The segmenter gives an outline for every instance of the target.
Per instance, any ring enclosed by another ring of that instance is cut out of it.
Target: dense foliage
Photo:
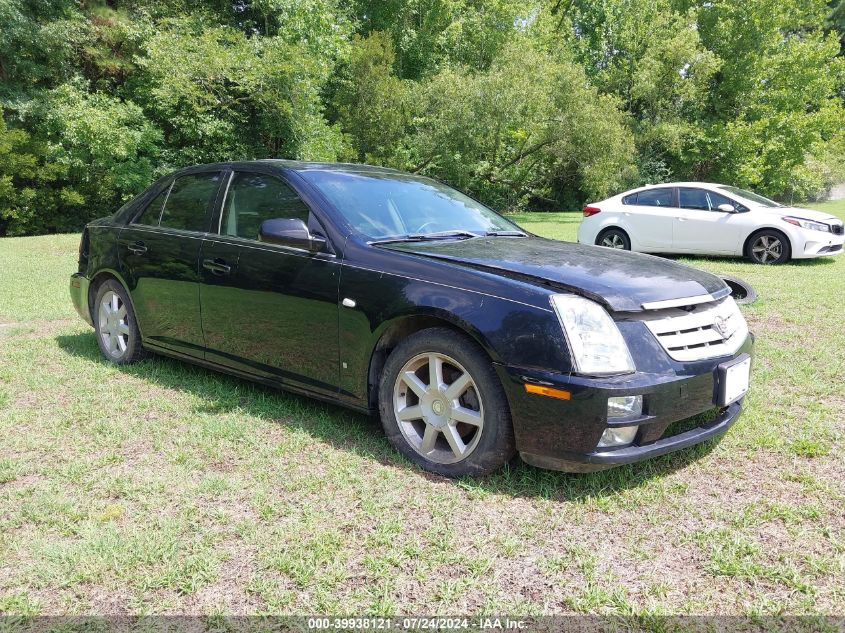
[[[86,220],[109,213],[164,172],[192,163],[267,157],[360,161],[382,164],[437,176],[500,208],[562,208],[607,195],[632,185],[669,179],[710,179],[742,185],[782,199],[814,197],[845,176],[843,2],[819,0],[287,0],[0,0],[0,235],[77,230]]]

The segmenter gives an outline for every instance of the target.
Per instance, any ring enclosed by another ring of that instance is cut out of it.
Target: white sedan
[[[745,256],[757,263],[778,264],[789,260],[839,254],[843,248],[843,222],[827,213],[782,205],[752,192],[726,185],[690,182],[652,185],[635,189],[587,206],[583,210],[584,218],[578,230],[578,242],[642,252]]]

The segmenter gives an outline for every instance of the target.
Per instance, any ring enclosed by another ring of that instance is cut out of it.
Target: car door
[[[742,220],[738,212],[743,208],[728,197],[706,189],[687,187],[680,187],[679,192],[679,208],[674,221],[673,234],[674,250],[678,252],[692,252],[706,254],[730,254],[736,251],[738,242],[741,238]],[[734,212],[719,209],[719,205],[730,205]]]
[[[622,211],[625,224],[635,248],[641,250],[649,250],[658,252],[671,250],[672,244],[672,227],[676,209],[674,187],[660,187],[642,190],[626,197],[623,201]]]
[[[222,178],[220,171],[181,175],[163,188],[137,217],[121,230],[118,241],[121,270],[129,289],[143,339],[146,344],[193,356],[202,356],[204,345],[200,315],[198,257],[203,238],[207,230]]]
[[[207,359],[232,368],[317,393],[334,394],[338,387],[338,285],[340,270],[339,262],[331,251],[311,253],[305,249],[260,242],[259,230],[263,221],[273,219],[300,219],[306,222],[312,234],[325,235],[319,220],[289,184],[276,175],[257,171],[233,171],[221,208],[216,235],[207,237],[202,246],[200,298]]]

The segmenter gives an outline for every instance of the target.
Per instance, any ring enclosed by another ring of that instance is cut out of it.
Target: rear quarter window
[[[209,211],[217,193],[221,179],[220,172],[209,173],[191,174],[177,178],[172,187],[161,215],[160,226],[175,229],[198,232],[204,232],[208,230]]]
[[[632,205],[637,203],[637,193],[632,193],[622,198],[622,203],[628,205]]]
[[[170,188],[169,184],[145,206],[147,207],[134,219],[133,224],[140,224],[152,226],[158,226],[161,213],[163,206]]]

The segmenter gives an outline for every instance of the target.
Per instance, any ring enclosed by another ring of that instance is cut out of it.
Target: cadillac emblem
[[[712,328],[724,339],[722,340],[727,340],[730,336],[728,326],[727,319],[721,316],[716,316]]]

